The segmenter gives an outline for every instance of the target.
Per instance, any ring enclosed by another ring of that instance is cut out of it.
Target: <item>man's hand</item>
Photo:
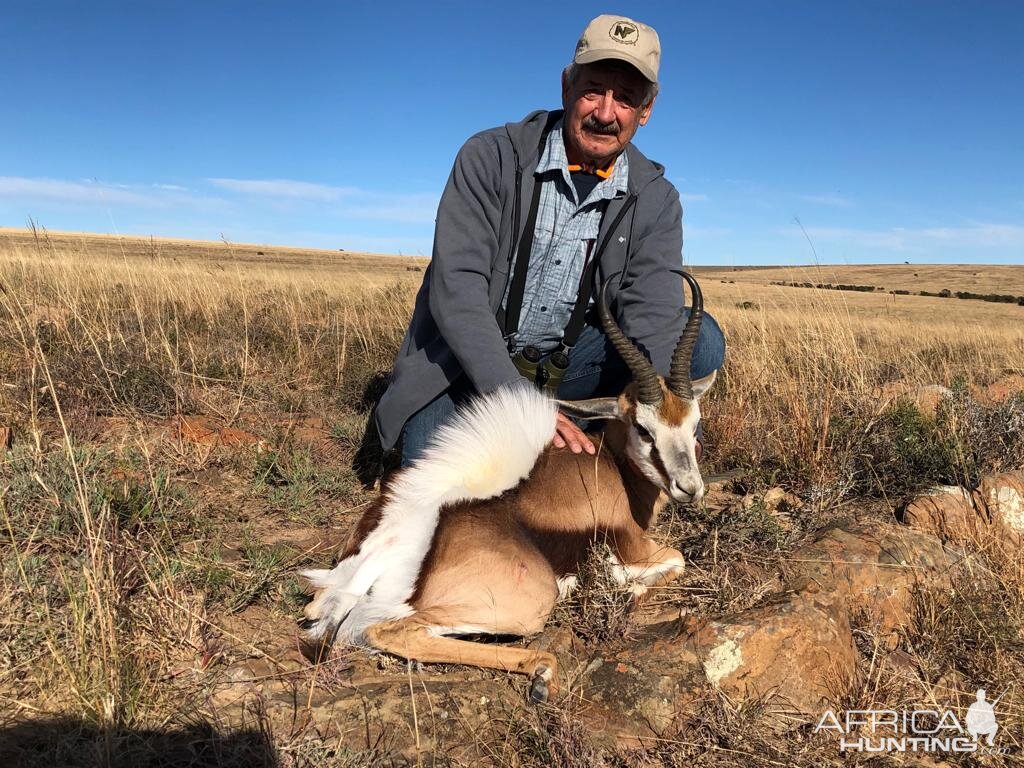
[[[578,454],[585,450],[589,454],[594,455],[596,450],[592,442],[574,422],[560,411],[557,415],[556,430],[553,443],[556,448],[563,448],[567,446],[574,453]]]

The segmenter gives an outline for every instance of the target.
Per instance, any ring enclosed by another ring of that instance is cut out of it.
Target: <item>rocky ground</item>
[[[1024,532],[1024,475],[1009,473],[987,478],[978,489],[940,488],[910,504],[902,522],[851,512],[814,532],[807,541],[779,558],[774,569],[748,564],[761,596],[744,609],[713,615],[692,614],[677,595],[652,611],[620,621],[622,635],[587,644],[574,630],[571,619],[559,622],[529,644],[556,652],[564,679],[559,699],[539,709],[525,703],[525,681],[470,669],[412,665],[359,652],[343,652],[312,672],[296,648],[293,626],[255,609],[239,616],[234,632],[262,650],[226,668],[214,698],[219,711],[242,722],[256,710],[278,725],[337,735],[346,742],[408,757],[441,754],[469,762],[486,757],[496,724],[520,719],[527,730],[536,718],[568,711],[587,748],[624,754],[673,742],[687,729],[689,716],[721,701],[740,709],[755,703],[774,727],[792,729],[816,723],[825,710],[855,699],[864,685],[861,647],[868,637],[888,684],[913,688],[922,700],[957,705],[973,683],[955,676],[939,680],[923,679],[910,654],[900,649],[921,595],[929,591],[949,592],[973,568],[982,568],[963,544],[1018,545]],[[781,517],[799,513],[800,503],[775,488],[753,500],[718,487],[709,495],[708,506],[730,512],[752,502]],[[315,536],[289,542],[308,551],[330,550],[334,542]],[[749,753],[751,762],[765,756]]]

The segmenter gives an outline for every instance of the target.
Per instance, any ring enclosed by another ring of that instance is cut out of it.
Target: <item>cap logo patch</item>
[[[637,28],[634,24],[623,21],[616,21],[609,30],[609,36],[615,41],[622,44],[633,45],[637,43],[639,33]]]

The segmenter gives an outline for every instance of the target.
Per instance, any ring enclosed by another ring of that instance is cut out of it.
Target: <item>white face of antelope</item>
[[[709,389],[715,378],[714,373],[704,379],[693,382],[694,400],[685,399],[674,394],[666,389],[661,403],[651,404],[633,402],[623,415],[628,428],[626,450],[627,455],[646,478],[676,501],[697,503],[704,496],[704,484],[699,470],[697,452],[697,431],[701,416],[698,399]]]
[[[658,487],[676,501],[697,503],[704,496],[704,484],[698,467],[697,450],[697,429],[700,419],[700,409],[698,400],[684,400],[668,392],[664,401],[659,405],[635,404],[631,413],[626,449],[627,456],[649,481]]]

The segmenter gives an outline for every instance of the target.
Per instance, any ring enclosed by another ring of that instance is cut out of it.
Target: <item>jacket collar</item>
[[[540,110],[531,113],[519,122],[506,124],[505,128],[517,156],[520,168],[525,171],[535,168],[543,148],[540,143],[543,132],[549,118],[556,121],[562,117],[563,110],[548,111]],[[664,175],[664,167],[646,158],[631,141],[625,148],[629,166],[628,190],[632,194],[638,193],[653,180]]]

